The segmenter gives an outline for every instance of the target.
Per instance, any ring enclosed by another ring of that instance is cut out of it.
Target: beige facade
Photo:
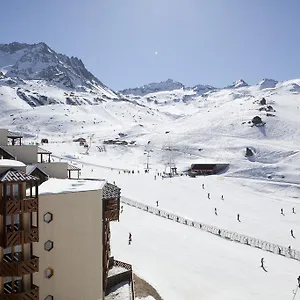
[[[36,145],[11,145],[7,146],[2,146],[2,148],[6,150],[16,157],[17,160],[21,161],[26,164],[30,164],[37,163],[38,161],[38,153],[37,155],[38,150],[38,146]]]
[[[0,145],[7,145],[7,139],[8,131],[9,130],[5,129],[0,128]]]
[[[64,162],[52,162],[50,163],[36,163],[35,165],[37,166],[49,176],[49,177],[54,178],[64,179],[68,178],[68,163]]]
[[[97,190],[48,194],[40,194],[39,199],[39,223],[40,241],[33,246],[34,254],[40,258],[40,272],[34,275],[34,284],[40,287],[40,299],[45,299],[48,295],[52,295],[54,299],[63,300],[96,300],[104,299],[103,286],[103,243],[102,239],[103,235],[102,220],[102,189]],[[44,246],[47,241],[53,242],[53,248],[49,251],[45,250]],[[44,221],[44,214],[51,213],[53,219],[48,223]],[[47,268],[54,274],[47,279],[46,272]]]

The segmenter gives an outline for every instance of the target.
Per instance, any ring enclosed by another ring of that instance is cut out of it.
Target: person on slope
[[[159,206],[159,202],[157,200],[156,202],[156,206],[158,207]]]
[[[293,231],[293,230],[292,228],[290,232],[292,237],[295,238]]]
[[[264,268],[264,258],[261,258],[261,268]]]
[[[128,245],[131,245],[132,239],[132,235],[129,231],[128,241]]]

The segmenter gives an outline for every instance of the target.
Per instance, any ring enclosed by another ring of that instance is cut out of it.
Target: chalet
[[[208,164],[202,163],[204,164],[192,164],[191,167],[188,172],[190,173],[188,174],[192,176],[203,175],[211,175],[216,174],[217,170],[217,164]]]

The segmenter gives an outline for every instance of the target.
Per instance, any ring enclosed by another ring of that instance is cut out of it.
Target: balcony
[[[31,289],[32,290],[15,293],[0,294],[0,300],[39,300],[39,287],[34,285],[33,284]],[[6,288],[5,290],[7,290]]]
[[[39,271],[39,258],[35,256],[32,256],[31,260],[23,261],[18,261],[12,262],[10,258],[12,258],[9,256],[4,256],[4,261],[0,263],[0,276],[2,277],[6,277],[17,276],[19,277],[26,274],[31,274]]]
[[[36,198],[26,198],[28,199],[18,200],[7,200],[6,202],[5,213],[7,216],[16,214],[25,213],[37,212],[38,210],[38,199]],[[3,206],[1,202],[0,205],[0,214],[4,216]]]
[[[39,240],[39,232],[38,227],[32,227],[30,230],[26,231],[11,231],[10,233],[10,227],[9,225],[6,233],[4,233],[4,237],[5,238],[0,241],[0,246],[4,248],[10,247],[18,245],[36,242],[40,241]]]
[[[104,214],[105,220],[110,221],[118,221],[119,219],[119,214],[120,200],[118,199],[111,199],[107,200],[104,200]]]

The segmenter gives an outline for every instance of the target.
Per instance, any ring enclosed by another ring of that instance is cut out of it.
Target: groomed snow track
[[[169,220],[174,221],[181,224],[199,229],[215,235],[221,238],[232,241],[237,242],[266,251],[288,258],[300,261],[300,251],[276,244],[256,238],[248,236],[217,227],[200,222],[187,219],[175,214],[167,212],[163,210],[129,199],[125,197],[121,197],[121,202],[125,204],[144,211]]]

